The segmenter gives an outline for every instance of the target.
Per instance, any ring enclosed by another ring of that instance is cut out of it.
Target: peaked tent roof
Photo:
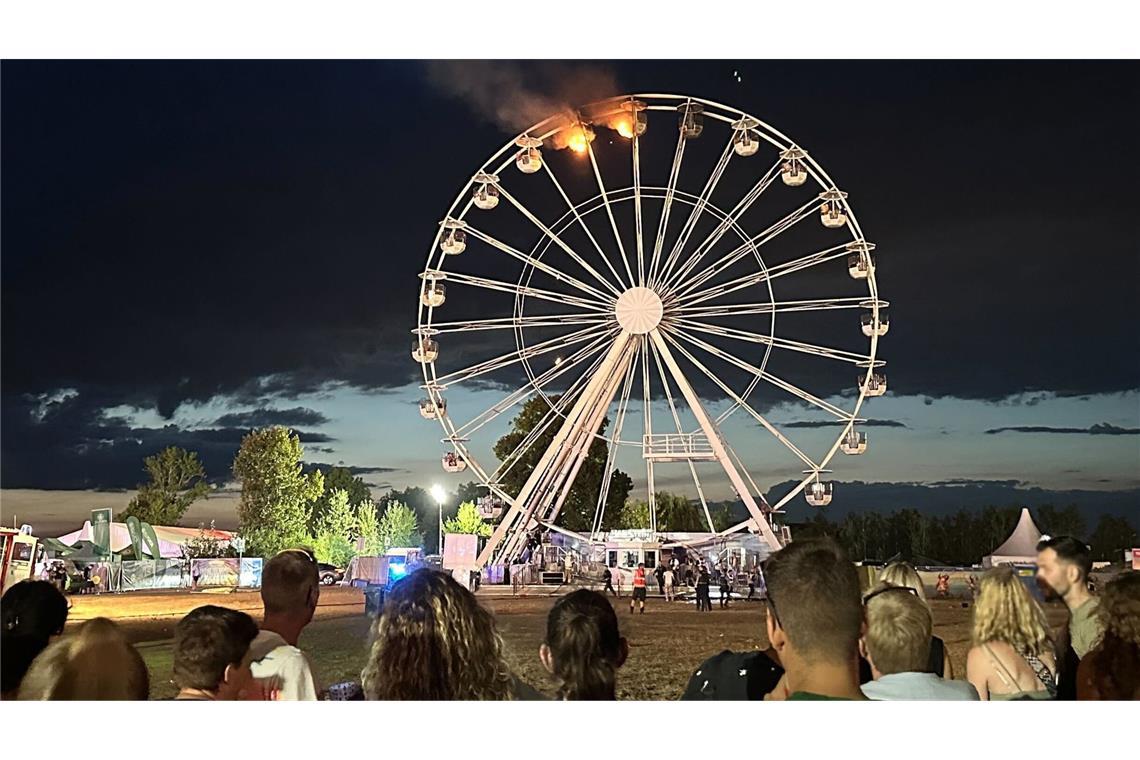
[[[1009,538],[983,560],[988,560],[993,564],[1012,561],[1035,562],[1037,553],[1037,545],[1043,535],[1034,522],[1028,508],[1022,508],[1018,522]]]

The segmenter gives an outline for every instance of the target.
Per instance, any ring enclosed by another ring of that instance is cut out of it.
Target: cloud
[[[847,424],[838,420],[822,420],[820,421],[794,421],[777,425],[777,427],[792,428],[817,428],[841,426]],[[856,423],[856,427],[860,428],[867,427],[878,427],[907,428],[907,425],[901,422],[893,420],[868,420]]]
[[[143,459],[169,446],[175,446],[197,452],[209,479],[215,483],[225,482],[230,476],[233,459],[248,428],[240,427],[185,428],[172,424],[156,427],[135,426],[125,417],[109,414],[106,410],[113,407],[113,398],[94,389],[79,388],[73,392],[46,397],[32,395],[4,394],[0,410],[0,425],[4,431],[4,452],[0,462],[0,482],[5,488],[72,489],[115,489],[132,488],[146,479]],[[325,433],[297,430],[301,443],[326,443],[336,439]]]
[[[322,412],[302,407],[295,407],[290,409],[259,409],[222,415],[212,424],[224,427],[257,428],[269,426],[280,425],[291,427],[296,426],[307,426],[322,425],[330,421]]]
[[[1106,423],[1098,423],[1086,428],[1039,426],[1011,426],[988,429],[984,432],[988,435],[999,434],[1005,432],[1030,433],[1035,434],[1076,434],[1099,435],[1140,435],[1140,428],[1126,428]]]

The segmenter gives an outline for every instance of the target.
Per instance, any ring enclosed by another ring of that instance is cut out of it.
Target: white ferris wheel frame
[[[621,96],[581,107],[577,122],[556,114],[519,134],[495,152],[460,190],[431,244],[421,282],[416,333],[420,341],[437,334],[510,328],[516,337],[516,351],[441,376],[433,360],[420,362],[430,403],[442,408],[446,388],[517,363],[525,368],[527,382],[473,420],[458,426],[448,413],[437,414],[447,443],[491,493],[511,505],[478,558],[480,566],[514,556],[527,529],[538,521],[551,523],[557,516],[593,439],[606,440],[609,451],[590,538],[601,529],[615,457],[620,446],[653,446],[649,367],[656,367],[677,433],[661,434],[691,441],[701,433],[751,515],[746,521],[716,532],[692,457],[686,458],[711,532],[724,535],[747,528],[759,533],[773,551],[784,542],[773,530],[771,516],[820,477],[857,422],[876,369],[886,365],[877,355],[881,311],[889,305],[879,298],[874,260],[853,208],[814,157],[804,152],[798,162],[824,193],[753,236],[738,226],[740,217],[780,175],[779,159],[727,213],[709,200],[733,154],[733,138],[740,124],[782,153],[802,147],[747,112],[705,99],[675,94],[646,93]],[[586,201],[572,202],[546,159],[540,165],[569,208],[559,219],[545,224],[496,178],[514,162],[521,140],[543,141],[619,112],[630,103],[643,103],[646,111],[682,112],[700,105],[704,117],[732,126],[727,146],[698,196],[677,188],[686,137],[680,127],[668,187],[641,185],[638,132],[630,136],[633,185],[607,189],[590,141],[584,145],[599,191]],[[774,505],[768,505],[738,456],[720,434],[718,424],[742,408],[804,464],[804,478]],[[763,380],[843,421],[836,441],[817,463],[747,403],[750,393]],[[774,347],[849,362],[864,370],[852,410],[847,412],[765,370]],[[868,310],[873,321],[866,355],[775,337],[777,312],[847,308]],[[868,296],[776,302],[772,280],[855,252],[865,260]],[[851,240],[768,268],[759,247],[820,209],[828,191],[839,196]],[[547,411],[514,453],[489,473],[468,450],[469,435],[537,393],[547,401]],[[435,307],[425,303],[424,292],[432,282],[449,282],[515,294],[512,317],[449,322],[434,322]],[[482,178],[491,178],[500,198],[533,223],[542,236],[529,253],[515,249],[468,222],[473,186]],[[515,284],[446,270],[441,240],[452,227],[460,225],[469,236],[523,263],[523,270]],[[654,328],[638,336],[615,322],[614,304],[629,288],[671,288],[670,331]],[[559,417],[563,422],[517,498],[504,491],[499,480]],[[677,360],[680,355],[724,392],[731,405],[713,419],[705,410]],[[634,379],[642,374],[644,433],[641,443],[620,438]],[[748,386],[739,393],[729,387],[692,352],[694,348],[752,375]],[[612,209],[631,199],[635,206],[636,278]],[[769,313],[768,335],[701,322],[701,317]],[[755,366],[707,341],[712,336],[767,346],[762,361]],[[642,197],[665,201],[649,261],[641,215]],[[575,223],[584,231],[612,280],[558,235]],[[726,294],[766,283],[768,303],[716,305],[709,302]],[[619,262],[599,242],[583,218],[602,211],[608,217]],[[750,253],[760,266],[755,274],[700,288]],[[673,205],[690,207],[690,215],[667,256],[664,239]],[[526,298],[557,302],[578,310],[567,314],[525,316]],[[573,326],[571,333],[527,346],[525,327]],[[698,421],[697,431],[684,432],[670,388],[671,379]],[[543,262],[541,257],[554,244],[581,267],[573,275]],[[717,220],[717,228],[692,250],[685,250],[698,220],[707,213]],[[707,253],[730,231],[741,244],[698,271]],[[576,368],[584,370],[553,402],[542,387]],[[543,373],[535,373],[529,360],[549,353],[572,351],[566,359]],[[574,289],[573,295],[530,285],[537,270]],[[651,529],[656,532],[653,457],[646,456]],[[610,435],[598,431],[615,398],[621,398]]]

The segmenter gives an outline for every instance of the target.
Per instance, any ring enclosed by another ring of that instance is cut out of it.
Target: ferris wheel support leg
[[[633,355],[632,342],[628,342],[624,353],[618,354],[618,362],[609,366],[607,375],[599,374],[599,382],[591,382],[584,391],[584,415],[570,431],[557,455],[551,462],[544,477],[531,492],[532,496],[521,526],[524,530],[517,530],[507,539],[499,553],[500,561],[518,549],[523,533],[532,520],[553,522],[559,513],[581,466],[588,455],[589,448],[625,375]],[[560,487],[561,491],[556,501],[552,503],[551,497]]]
[[[596,433],[605,417],[611,403],[619,388],[620,382],[607,384],[600,396],[599,402],[595,405],[590,418],[579,434],[579,440],[571,456],[572,465],[568,476],[563,484],[558,498],[551,513],[544,519],[548,522],[553,522],[560,512],[582,465],[587,458]],[[633,351],[627,351],[615,375],[617,380],[623,380],[633,355]]]
[[[714,454],[758,527],[763,538],[773,552],[778,551],[782,546],[766,517],[757,505],[747,485],[729,456],[715,424],[704,409],[699,398],[677,364],[666,342],[658,329],[654,329],[649,334],[660,353],[661,357],[707,438]]]
[[[477,560],[479,566],[486,566],[493,558],[502,559],[517,545],[520,532],[530,520],[542,494],[549,493],[549,480],[557,471],[556,466],[568,453],[566,444],[576,430],[582,426],[587,412],[603,387],[613,385],[614,392],[624,373],[623,358],[627,356],[632,335],[623,331],[616,339],[593,378],[586,386],[567,415],[565,420],[518,494],[512,501],[512,505],[488,540]],[[504,546],[504,541],[513,528],[513,533]],[[620,364],[623,373],[613,372]]]

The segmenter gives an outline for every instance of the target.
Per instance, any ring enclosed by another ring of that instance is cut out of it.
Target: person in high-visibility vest
[[[634,612],[634,603],[637,602],[640,607],[640,613],[644,614],[645,601],[647,596],[646,575],[644,563],[639,563],[633,574],[633,593],[630,604],[630,612]]]

